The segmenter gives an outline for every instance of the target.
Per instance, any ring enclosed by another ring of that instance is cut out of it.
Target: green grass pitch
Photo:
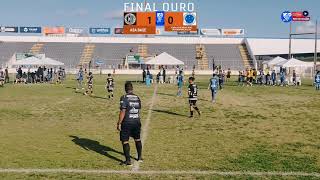
[[[320,93],[315,91],[310,82],[300,87],[238,87],[235,82],[228,82],[223,90],[218,92],[218,98],[217,103],[213,105],[210,101],[210,93],[207,89],[210,76],[196,76],[196,82],[200,88],[198,106],[204,115],[189,120],[188,104],[185,84],[184,91],[184,97],[176,97],[177,86],[172,84],[158,85],[146,141],[143,148],[144,161],[140,166],[140,171],[213,171],[292,172],[320,173]],[[119,161],[123,160],[122,147],[119,141],[119,134],[116,130],[119,107],[119,98],[124,93],[123,86],[126,80],[137,81],[141,76],[115,75],[116,87],[114,100],[107,99],[104,87],[106,76],[95,75],[94,97],[85,96],[80,93],[75,93],[76,83],[71,75],[63,85],[7,85],[0,89],[0,169],[17,169],[21,168],[36,169],[85,169],[108,170],[131,170],[131,168],[120,166]],[[178,179],[213,179],[213,175],[194,175],[190,174],[182,175],[145,175],[141,174],[125,175],[115,174],[37,173],[0,173],[0,179],[127,179],[131,178],[140,179]],[[149,88],[139,83],[134,83],[134,92],[142,98],[142,125],[146,119],[154,90],[155,86]],[[214,176],[218,179],[230,178],[237,179],[244,179],[256,177],[241,176]],[[131,155],[136,157],[134,144],[131,140]],[[284,177],[266,176],[258,178],[279,179]],[[293,179],[302,177],[285,177]]]

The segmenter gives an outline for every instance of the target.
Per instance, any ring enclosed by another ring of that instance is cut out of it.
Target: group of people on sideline
[[[171,82],[171,77],[167,78],[166,73],[166,68],[164,66],[160,66],[159,69],[160,69],[156,76],[156,79],[154,79],[154,77],[152,73],[150,72],[149,68],[145,69],[143,69],[142,76],[142,81],[144,84],[145,82],[147,86],[149,86],[156,81],[157,83],[162,84],[169,82]]]
[[[66,78],[66,74],[65,70],[60,67],[59,69],[53,68],[40,67],[35,71],[30,71],[30,69],[29,68],[27,72],[23,72],[23,69],[20,67],[16,69],[16,74],[13,83],[18,84],[23,84],[34,83],[32,84],[39,83],[62,83],[65,78]],[[0,68],[0,86],[4,86],[4,84],[9,83],[10,83],[10,77],[9,72],[7,67],[4,71],[2,70],[4,69]]]
[[[238,85],[241,86],[252,86],[255,84],[259,85],[272,86],[286,86],[290,85],[297,86],[301,85],[301,77],[297,74],[295,70],[294,69],[290,77],[288,74],[285,68],[280,68],[280,72],[278,74],[275,70],[269,71],[268,69],[266,70],[259,69],[259,70],[254,69],[250,68],[251,69],[247,69],[244,71],[239,71],[238,80]]]

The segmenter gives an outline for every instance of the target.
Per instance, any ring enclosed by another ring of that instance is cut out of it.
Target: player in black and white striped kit
[[[190,112],[190,118],[192,118],[194,113],[194,111],[195,109],[198,113],[200,117],[201,113],[201,112],[197,106],[198,94],[198,88],[196,84],[194,82],[195,78],[194,77],[190,77],[189,79],[188,94],[189,98]]]
[[[114,94],[114,80],[110,73],[109,72],[107,80],[106,87],[105,87],[108,92],[108,96],[110,100],[111,97],[113,100]]]

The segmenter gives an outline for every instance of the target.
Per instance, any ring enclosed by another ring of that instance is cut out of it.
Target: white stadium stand
[[[10,58],[16,53],[23,53],[27,52],[38,53],[44,53],[48,57],[59,60],[65,64],[67,69],[74,69],[86,59],[104,61],[103,69],[117,68],[119,64],[123,64],[123,59],[128,55],[139,55],[143,57],[151,57],[166,52],[186,63],[186,69],[190,69],[194,66],[206,71],[212,69],[212,59],[214,59],[216,65],[221,65],[222,69],[242,70],[248,67],[256,67],[257,63],[256,56],[267,55],[283,55],[288,54],[288,39],[268,39],[246,38],[220,38],[198,37],[61,37],[17,36],[0,36],[0,66],[6,66]],[[292,43],[292,54],[307,53],[313,53],[314,40],[296,39]],[[198,53],[201,53],[201,57],[204,62],[200,62]],[[202,52],[198,52],[200,47]]]

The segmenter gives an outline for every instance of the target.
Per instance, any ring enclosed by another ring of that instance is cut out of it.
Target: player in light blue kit
[[[177,75],[177,79],[178,91],[177,96],[180,97],[182,96],[182,92],[183,82],[184,81],[183,78],[183,73],[184,72],[180,71],[178,77]]]
[[[216,101],[216,96],[219,86],[219,77],[214,73],[212,78],[210,80],[209,88],[207,89],[210,89],[212,94],[212,103],[215,103]]]
[[[77,75],[77,82],[78,82],[77,86],[76,91],[78,91],[82,89],[83,91],[84,88],[83,87],[84,73],[82,67],[81,67],[78,72]]]
[[[315,82],[316,90],[318,90],[319,92],[320,88],[320,72],[319,70],[315,76]]]

